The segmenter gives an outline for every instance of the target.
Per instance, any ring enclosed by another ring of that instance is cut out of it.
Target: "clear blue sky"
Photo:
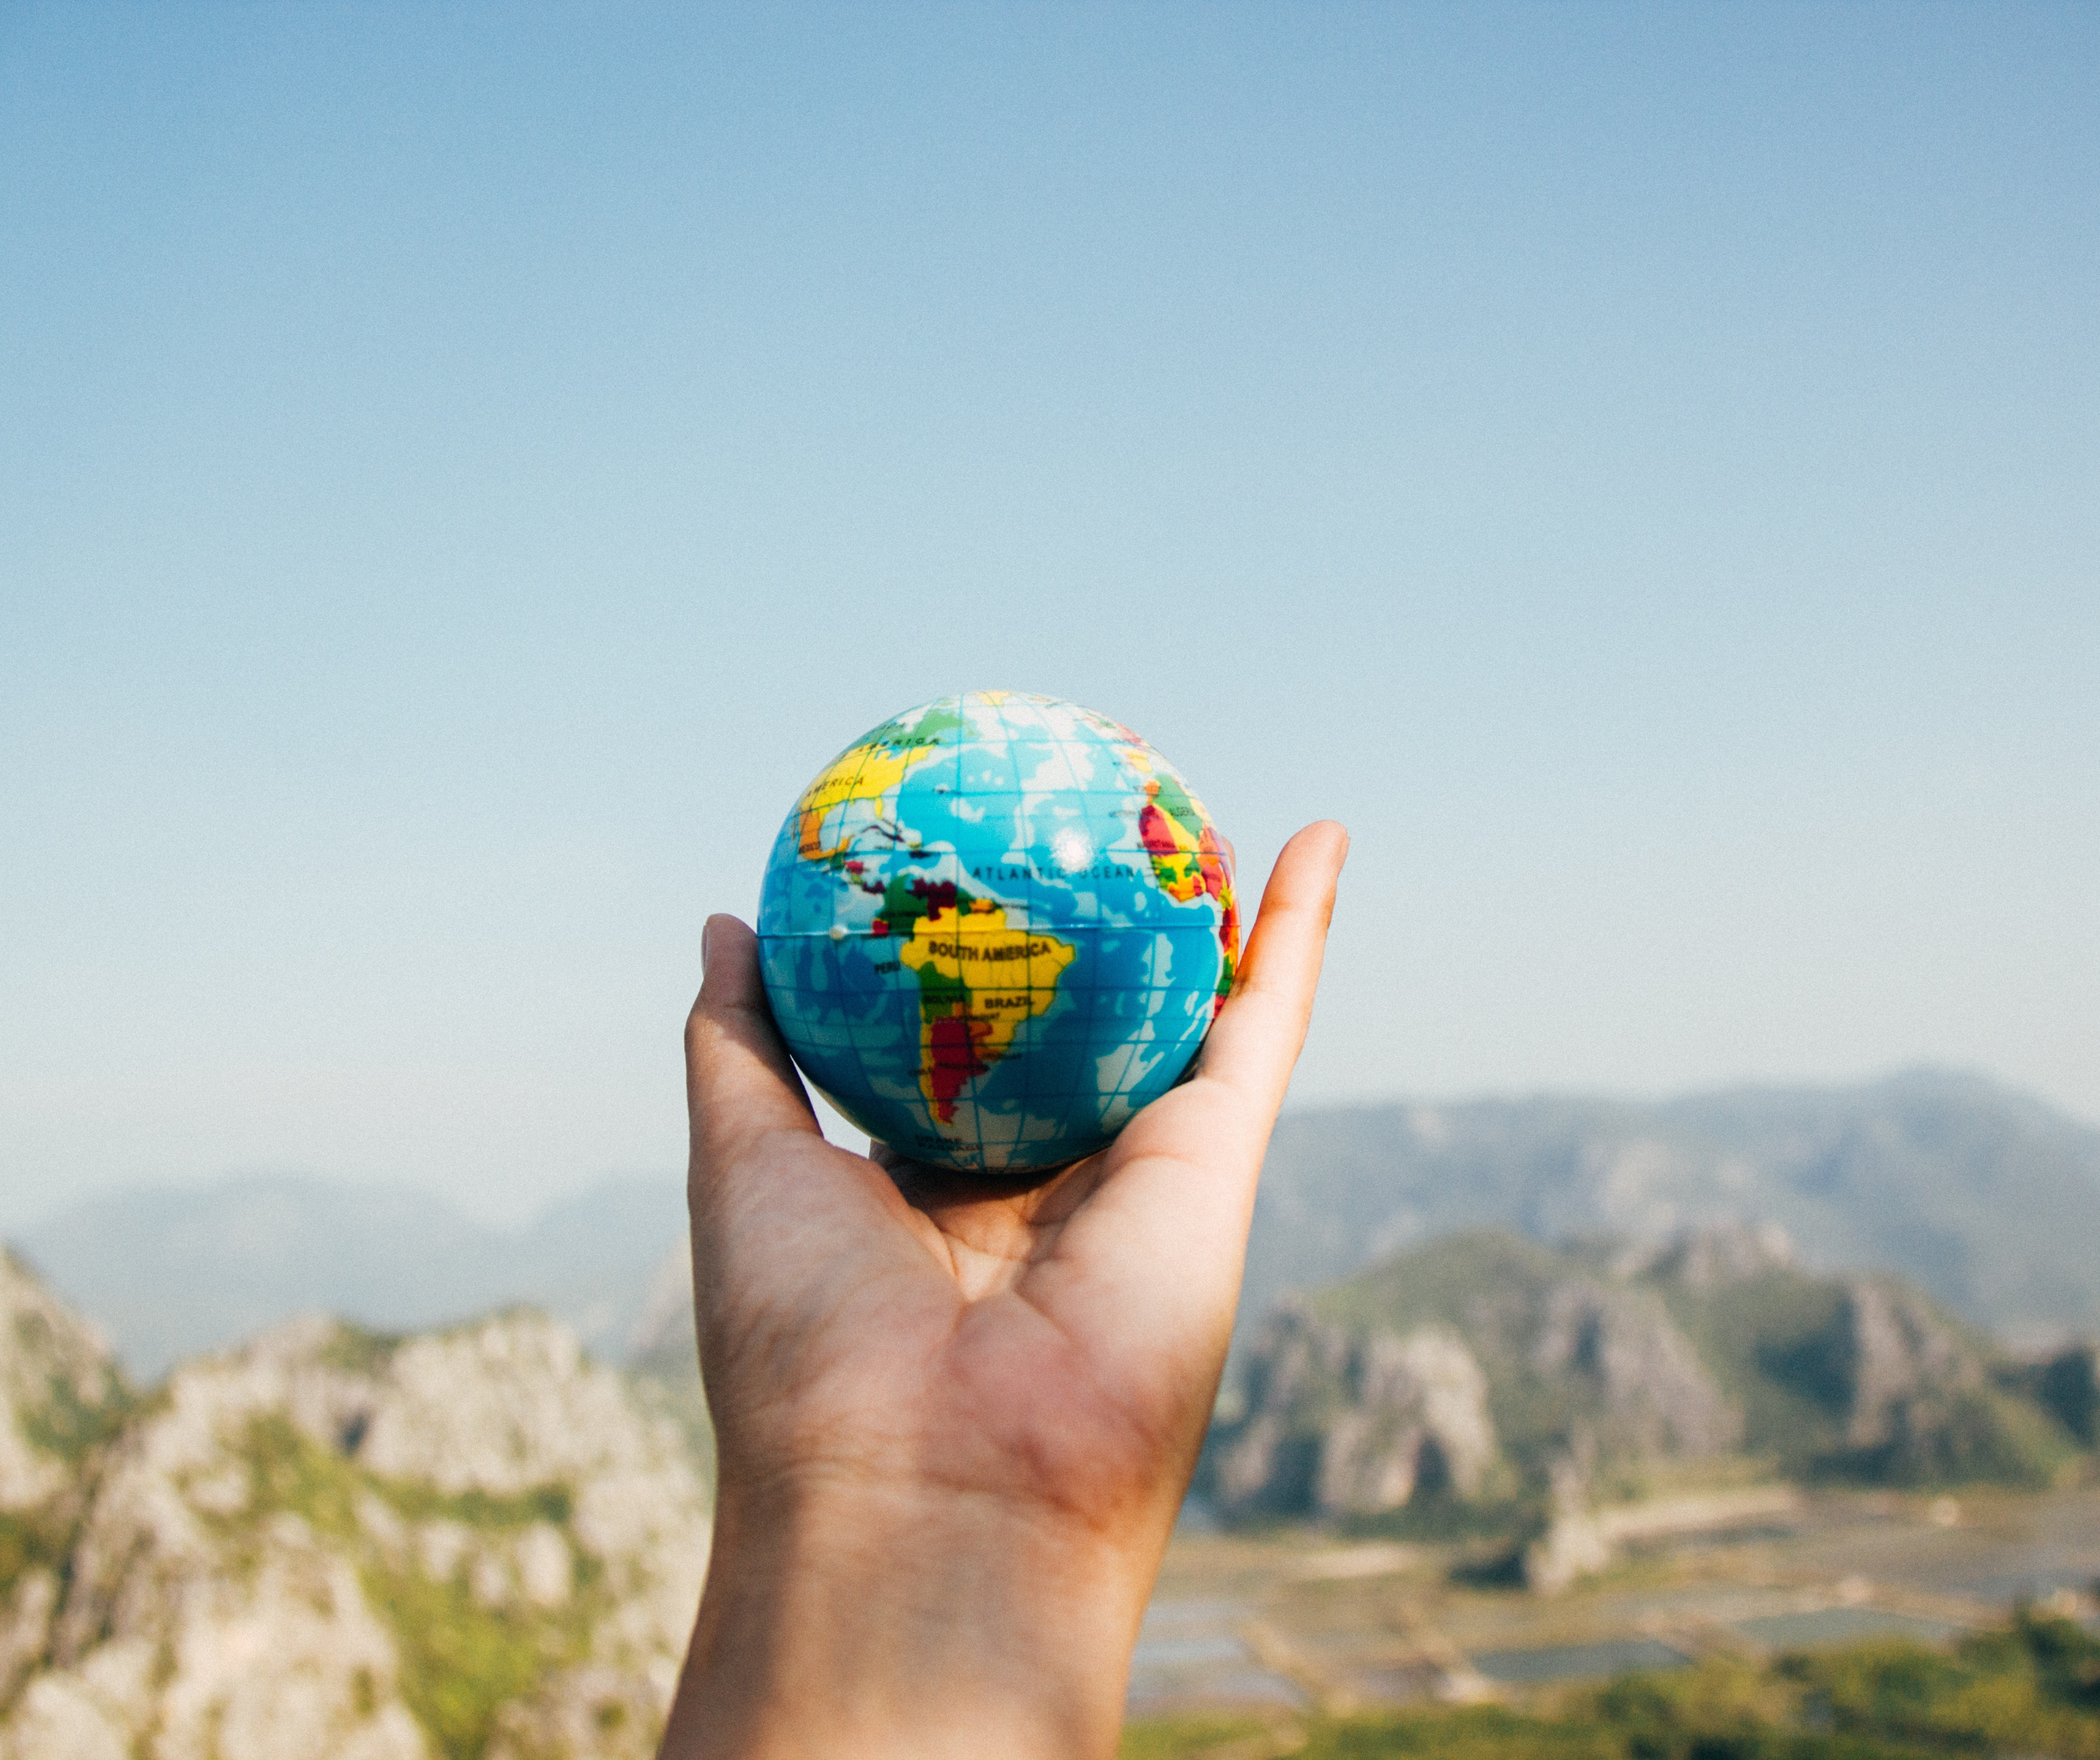
[[[2091,5],[1838,7],[31,5],[15,0],[0,28],[0,1225],[99,1187],[267,1168],[418,1181],[506,1216],[611,1171],[674,1167],[683,1141],[675,1045],[708,910],[751,908],[769,838],[797,788],[833,750],[891,711],[953,689],[1015,685],[1078,698],[1138,726],[1191,775],[1258,876],[1295,824],[1339,816],[1356,847],[1299,1099],[1853,1078],[1924,1060],[1978,1067],[2100,1118],[2100,14]]]

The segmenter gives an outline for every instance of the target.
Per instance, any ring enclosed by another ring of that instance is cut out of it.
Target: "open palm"
[[[971,1564],[970,1545],[1026,1550],[1036,1536],[1055,1538],[1030,1574],[1067,1573],[1117,1590],[1097,1646],[1127,1643],[1199,1446],[1225,1355],[1260,1163],[1308,1023],[1346,835],[1327,823],[1299,832],[1278,858],[1232,994],[1213,1025],[1194,1078],[1145,1108],[1106,1151],[1031,1182],[941,1173],[877,1151],[871,1159],[826,1143],[766,1009],[752,933],[731,917],[709,922],[706,980],[686,1034],[693,1151],[690,1186],[700,1349],[721,1457],[718,1558],[708,1595],[718,1626],[736,1597],[716,1592],[725,1547],[779,1547],[815,1524],[839,1544],[911,1551],[867,1588],[924,1642],[926,1608],[911,1594],[923,1548],[961,1550],[933,1579],[961,1578],[1012,1622],[1031,1623],[991,1558]]]

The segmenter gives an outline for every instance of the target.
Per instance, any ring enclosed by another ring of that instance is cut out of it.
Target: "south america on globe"
[[[805,1076],[850,1122],[907,1157],[946,1168],[1018,1173],[1059,1165],[1101,1149],[1144,1107],[1187,1074],[1234,976],[1239,929],[1230,859],[1207,812],[1174,768],[1120,722],[1065,702],[1013,691],[950,696],[896,715],[849,746],[805,789],[784,822],[765,869],[757,924],[765,985],[779,1030]]]

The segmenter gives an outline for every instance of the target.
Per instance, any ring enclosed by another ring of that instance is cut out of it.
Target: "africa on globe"
[[[1207,812],[1171,765],[1121,723],[1066,702],[1016,692],[990,691],[947,697],[897,715],[848,746],[805,790],[784,822],[765,870],[757,923],[765,984],[779,1031],[810,1084],[870,1137],[915,1159],[950,1168],[1016,1173],[1059,1165],[1101,1149],[1142,1108],[1188,1073],[1237,966],[1238,927],[1230,859]]]

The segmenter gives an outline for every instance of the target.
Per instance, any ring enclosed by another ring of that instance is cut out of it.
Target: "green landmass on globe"
[[[758,928],[766,990],[782,1036],[809,1081],[871,1137],[931,1164],[972,1170],[1021,1172],[1061,1164],[1102,1147],[1140,1109],[1186,1076],[1233,978],[1239,949],[1231,858],[1207,810],[1174,768],[1121,722],[1053,697],[995,690],[945,697],[893,717],[848,746],[805,790],[784,821],[763,878]]]

